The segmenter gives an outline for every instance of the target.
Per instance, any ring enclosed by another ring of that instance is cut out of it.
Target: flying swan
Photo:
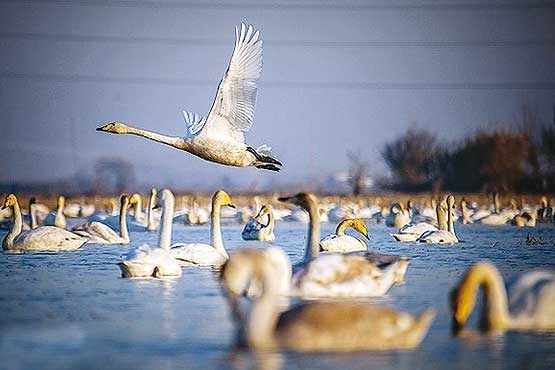
[[[245,144],[244,133],[249,131],[252,126],[255,108],[257,89],[257,83],[262,73],[262,41],[259,37],[259,31],[254,29],[253,25],[246,26],[243,22],[240,27],[236,27],[235,32],[236,39],[235,46],[228,68],[219,84],[216,96],[211,109],[206,118],[184,110],[183,114],[186,124],[187,132],[185,138],[168,136],[130,126],[120,122],[110,122],[96,130],[117,134],[128,134],[140,136],[183,150],[209,161],[229,166],[244,167],[254,166],[258,168],[275,171],[279,171],[282,163],[273,156],[270,147],[263,145],[255,149]]]

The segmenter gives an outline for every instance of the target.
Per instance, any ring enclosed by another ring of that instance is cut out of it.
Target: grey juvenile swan
[[[128,134],[140,136],[183,150],[209,161],[229,166],[244,167],[253,166],[267,170],[280,171],[281,162],[274,158],[269,147],[264,144],[256,149],[245,144],[244,133],[250,130],[254,116],[258,81],[262,71],[262,42],[259,38],[259,31],[254,29],[252,25],[247,26],[243,23],[235,31],[236,38],[234,51],[227,70],[219,85],[215,99],[211,109],[206,118],[190,112],[183,112],[187,128],[186,138],[168,136],[144,130],[127,125],[121,122],[110,122],[96,130],[117,134]]]

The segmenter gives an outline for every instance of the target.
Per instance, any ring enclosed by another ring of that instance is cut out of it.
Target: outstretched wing
[[[254,29],[252,25],[247,26],[242,22],[240,29],[236,26],[236,38],[234,51],[228,68],[218,87],[217,95],[207,119],[203,134],[221,139],[229,140],[244,141],[243,133],[248,131],[252,126],[255,108],[257,89],[257,83],[261,75],[262,67],[262,42],[259,38],[259,31]]]
[[[203,128],[206,122],[205,118],[194,113],[186,111],[183,111],[183,115],[186,125],[187,130],[186,134],[186,138],[192,137],[198,134]]]

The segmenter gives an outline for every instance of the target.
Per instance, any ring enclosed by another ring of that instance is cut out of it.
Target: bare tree
[[[369,165],[367,161],[364,161],[359,153],[348,152],[347,154],[350,164],[349,169],[349,173],[347,182],[351,188],[352,194],[356,196],[361,194],[367,186],[368,182],[368,169]]]

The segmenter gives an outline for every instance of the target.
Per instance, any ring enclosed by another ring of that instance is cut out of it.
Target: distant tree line
[[[553,122],[548,125],[542,124],[536,109],[531,109],[529,104],[522,104],[520,116],[516,123],[492,130],[478,130],[462,141],[451,146],[440,143],[435,135],[427,129],[411,127],[401,136],[385,144],[381,152],[384,159],[391,172],[392,176],[388,186],[394,190],[405,191],[435,191],[444,190],[462,192],[555,192],[555,107]]]

